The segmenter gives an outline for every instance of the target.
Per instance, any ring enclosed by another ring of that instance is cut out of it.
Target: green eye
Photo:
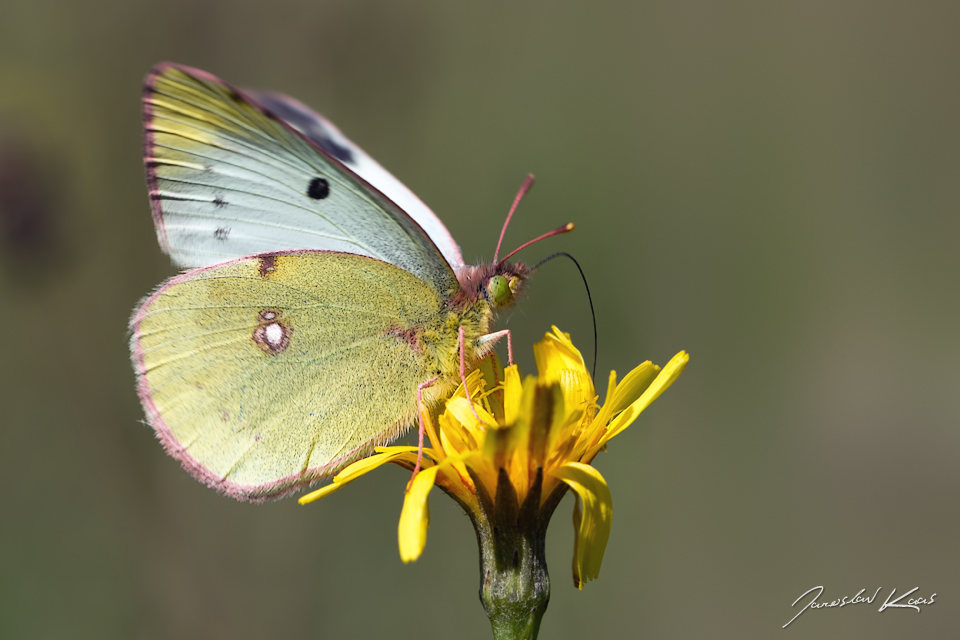
[[[512,294],[507,281],[505,277],[497,275],[490,278],[487,287],[489,297],[496,307],[503,306],[508,302]]]

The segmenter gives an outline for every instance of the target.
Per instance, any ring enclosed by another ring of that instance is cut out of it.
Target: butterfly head
[[[524,264],[519,263],[502,263],[494,266],[495,271],[487,277],[484,286],[484,296],[493,309],[498,310],[503,309],[511,305],[519,295],[529,270]]]
[[[461,285],[461,294],[454,299],[453,305],[484,303],[492,312],[498,312],[512,305],[520,297],[525,282],[531,269],[522,262],[502,263],[496,264],[483,264],[476,266],[465,266],[456,272]]]

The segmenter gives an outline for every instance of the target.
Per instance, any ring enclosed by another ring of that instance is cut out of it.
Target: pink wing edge
[[[434,240],[417,221],[385,194],[338,159],[327,152],[283,119],[272,113],[246,92],[210,73],[190,66],[169,62],[161,62],[154,66],[146,77],[142,91],[142,113],[144,129],[144,162],[152,215],[161,249],[169,255],[170,247],[163,221],[163,214],[158,196],[157,180],[153,164],[153,132],[148,125],[153,121],[153,109],[146,97],[154,93],[155,79],[169,69],[174,69],[208,82],[222,86],[236,93],[266,116],[273,119],[306,142],[331,162],[337,164],[345,171],[381,197],[390,202],[418,228],[445,260],[453,271],[463,266],[463,260],[457,244],[438,216],[410,190],[348,138],[332,123],[296,99],[279,93],[272,94],[289,101],[305,112],[314,116],[325,126],[339,134],[350,146],[391,178],[423,206],[424,213],[428,214],[445,236],[461,264],[451,265]]]
[[[373,448],[396,438],[412,425],[413,419],[402,419],[383,435],[373,438],[351,451],[325,465],[282,477],[274,481],[257,485],[239,485],[215,474],[194,458],[176,438],[155,406],[146,376],[142,349],[139,342],[139,327],[148,306],[169,287],[188,280],[201,272],[265,256],[294,255],[320,253],[340,253],[346,255],[357,256],[341,252],[318,250],[289,250],[254,255],[187,271],[164,282],[140,304],[130,321],[131,339],[131,356],[137,377],[137,392],[149,423],[167,453],[178,461],[188,473],[201,483],[239,501],[259,503],[288,496],[309,485],[330,477],[348,464],[372,452]],[[381,261],[367,256],[361,256],[367,259]]]

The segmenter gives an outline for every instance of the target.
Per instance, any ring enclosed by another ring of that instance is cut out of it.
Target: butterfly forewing
[[[330,252],[300,252],[243,259],[186,273],[164,284],[134,316],[132,346],[141,397],[151,422],[169,452],[199,479],[233,496],[248,499],[275,497],[331,473],[394,437],[415,419],[417,385],[437,375],[436,349],[456,350],[455,334],[442,343],[442,299],[421,280],[389,264],[361,256]],[[428,399],[450,391],[442,385],[427,390]]]
[[[332,123],[294,98],[273,92],[247,91],[257,103],[282,119],[344,165],[351,171],[376,188],[413,219],[429,236],[451,266],[457,267],[465,264],[459,247],[442,222],[415,194],[348,138]]]
[[[207,266],[260,253],[294,249],[320,249],[346,252],[377,258],[408,271],[445,296],[459,287],[450,265],[421,227],[395,204],[327,152],[237,90],[202,71],[162,64],[150,75],[143,98],[146,135],[146,161],[155,221],[161,245],[181,267]]]

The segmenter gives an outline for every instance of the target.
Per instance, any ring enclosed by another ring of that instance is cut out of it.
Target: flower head
[[[689,358],[685,351],[678,354],[662,369],[647,361],[618,381],[611,371],[605,403],[599,405],[592,378],[568,335],[554,328],[534,348],[539,376],[522,379],[516,365],[500,369],[495,358],[487,358],[467,377],[472,407],[461,385],[440,410],[423,412],[431,447],[425,448],[422,468],[407,488],[399,529],[400,555],[405,562],[416,560],[424,549],[429,522],[428,495],[436,485],[462,505],[473,521],[481,541],[481,561],[488,555],[493,566],[512,553],[514,565],[519,562],[516,550],[507,554],[507,547],[526,544],[519,541],[533,539],[534,555],[542,556],[542,542],[548,520],[568,488],[576,493],[575,513],[574,581],[577,587],[598,576],[612,521],[612,499],[606,481],[590,463],[611,439],[628,427],[682,372]],[[344,469],[330,484],[299,499],[302,505],[328,495],[382,464],[391,463],[413,470],[417,457],[417,446],[378,447],[375,454]],[[515,532],[513,542],[495,541],[496,536],[509,538]],[[492,541],[485,552],[485,536]]]

